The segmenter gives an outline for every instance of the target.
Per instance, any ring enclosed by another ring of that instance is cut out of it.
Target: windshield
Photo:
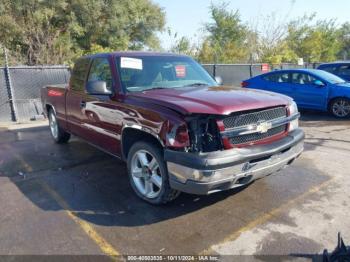
[[[347,82],[343,79],[331,73],[321,70],[314,70],[317,72],[314,72],[315,74],[316,75],[332,84],[339,84]]]
[[[181,88],[191,86],[217,86],[217,84],[211,77],[199,64],[189,57],[171,56],[140,56],[136,57],[116,57],[116,63],[119,71],[122,87],[126,90],[130,92],[150,90],[151,89],[168,88],[170,89],[175,88]]]

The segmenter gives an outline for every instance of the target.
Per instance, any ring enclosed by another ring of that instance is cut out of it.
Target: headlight
[[[290,117],[291,116],[292,116],[298,113],[298,109],[296,103],[293,101],[288,107]],[[299,127],[298,120],[299,119],[294,119],[296,120],[291,121],[289,125],[289,131],[292,131],[298,128]]]
[[[298,108],[295,102],[293,101],[288,107],[289,111],[289,115],[291,116],[298,113]]]

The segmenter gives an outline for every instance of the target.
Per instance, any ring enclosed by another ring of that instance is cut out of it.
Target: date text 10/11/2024
[[[126,257],[127,261],[178,261],[182,262],[187,261],[219,261],[219,256],[205,255],[200,255],[196,256],[188,255],[183,256],[179,255],[158,255],[152,256],[148,255],[144,256],[140,255],[142,256],[128,256]]]

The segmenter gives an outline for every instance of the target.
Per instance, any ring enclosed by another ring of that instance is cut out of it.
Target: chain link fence
[[[7,122],[11,121],[24,122],[30,121],[42,116],[43,111],[40,96],[40,90],[42,86],[53,84],[62,84],[67,83],[70,76],[69,68],[65,66],[35,66],[31,67],[27,66],[23,66],[19,67],[8,67],[8,76],[6,74],[6,68],[0,68],[0,122]],[[11,108],[16,113],[14,114],[11,113]],[[10,82],[5,78],[10,77]]]
[[[4,68],[0,68],[0,122],[8,122],[12,121],[11,107],[10,107],[8,90],[7,87]]]
[[[263,73],[263,68],[265,64],[204,64],[203,66],[212,77],[221,76],[224,85],[230,85],[239,86],[242,81]],[[315,63],[311,64],[300,65],[294,64],[287,64],[269,65],[270,70],[292,69],[305,68],[316,68],[321,63]]]
[[[13,121],[22,122],[26,122],[37,118],[42,115],[43,111],[40,98],[40,90],[42,86],[53,84],[63,84],[68,83],[70,75],[69,68],[65,66],[19,66],[15,67],[8,67],[8,72],[5,67],[0,67],[0,122],[9,122]],[[209,73],[212,77],[221,76],[224,85],[230,85],[239,86],[242,81],[249,78],[263,73],[263,64],[204,64],[203,66]],[[299,66],[295,64],[282,64],[280,65],[274,65],[270,66],[270,70],[300,68],[315,68],[319,64],[311,64],[303,66]]]

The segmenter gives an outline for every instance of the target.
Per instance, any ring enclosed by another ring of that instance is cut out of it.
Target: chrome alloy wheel
[[[350,111],[350,104],[348,100],[344,99],[338,99],[332,106],[332,110],[333,114],[337,116],[338,117],[344,117],[348,115],[349,115]]]
[[[58,126],[55,114],[51,111],[49,115],[49,123],[52,136],[56,139],[58,138]]]
[[[131,175],[137,190],[144,196],[151,199],[156,198],[160,193],[162,186],[162,176],[159,165],[156,158],[149,152],[145,150],[139,150],[133,155],[131,163]]]

